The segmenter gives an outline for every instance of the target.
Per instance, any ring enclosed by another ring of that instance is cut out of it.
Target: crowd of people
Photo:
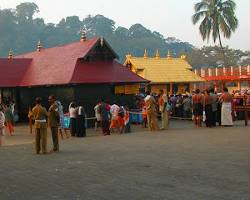
[[[165,94],[163,90],[159,90],[159,94],[153,94],[148,91],[144,95],[140,95],[139,99],[137,98],[136,103],[140,106],[140,110],[137,114],[142,116],[142,124],[144,128],[148,127],[149,131],[167,130],[169,126],[169,117],[179,117],[183,119],[192,119],[194,123],[195,127],[202,127],[202,121],[208,127],[215,127],[216,125],[229,126],[233,126],[233,119],[242,116],[242,111],[232,112],[232,106],[238,105],[242,105],[242,98],[232,98],[240,94],[239,92],[230,94],[227,88],[224,88],[222,93],[217,94],[212,87],[202,92],[198,89],[190,94],[180,95],[171,95]],[[66,130],[69,127],[65,127],[65,116],[62,103],[56,99],[54,95],[50,95],[48,99],[49,103],[48,111],[41,103],[41,98],[36,98],[36,106],[29,108],[28,117],[29,121],[30,133],[32,134],[34,125],[35,131],[36,149],[36,153],[47,153],[47,126],[51,131],[53,146],[52,152],[59,152],[58,133],[63,138],[64,133],[67,138],[70,137]],[[94,106],[95,118],[95,131],[100,127],[104,136],[114,133],[131,133],[131,128],[130,115],[132,114],[127,105],[119,105],[115,100],[111,105],[102,99]],[[86,137],[86,114],[83,106],[79,105],[71,101],[68,110],[70,122],[69,124],[70,134],[73,137]],[[13,126],[14,116],[14,103],[4,106],[0,106],[0,146],[4,132],[4,128],[6,125],[9,135],[13,135],[14,130]],[[161,125],[158,124],[159,118],[161,119]],[[249,95],[250,92],[243,93]]]

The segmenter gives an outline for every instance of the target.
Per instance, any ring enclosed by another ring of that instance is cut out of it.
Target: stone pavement
[[[179,121],[172,121],[170,130],[150,133],[143,129],[136,127],[137,131],[130,134],[91,137],[93,131],[89,133],[89,137],[80,139],[71,138],[60,142],[60,154],[36,155],[33,148],[32,136],[21,132],[28,128],[18,127],[16,131],[20,130],[20,136],[18,133],[12,138],[7,137],[6,143],[15,145],[0,147],[0,200],[54,200],[94,200],[149,200],[153,199],[166,200],[176,199],[199,200],[250,200],[250,127],[239,126],[224,128],[219,127],[211,129],[207,128],[193,129],[191,122]]]

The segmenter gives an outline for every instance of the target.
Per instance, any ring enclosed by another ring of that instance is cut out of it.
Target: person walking
[[[48,99],[50,107],[49,106],[48,115],[48,126],[50,127],[51,133],[53,144],[53,151],[55,152],[59,152],[59,147],[58,134],[58,130],[60,118],[58,110],[58,106],[56,102],[55,96],[54,95],[50,95]]]
[[[159,89],[159,96],[158,100],[159,110],[161,114],[162,125],[161,126],[161,130],[164,130],[168,129],[169,121],[167,107],[168,102],[168,98],[166,94],[163,93],[165,92],[161,89],[160,91]]]
[[[32,112],[34,117],[35,123],[34,125],[35,129],[35,138],[36,154],[39,154],[41,149],[41,142],[42,144],[42,153],[45,154],[47,153],[47,120],[48,114],[46,108],[44,108],[41,104],[41,99],[42,98],[38,97],[36,99],[36,105],[33,107]]]

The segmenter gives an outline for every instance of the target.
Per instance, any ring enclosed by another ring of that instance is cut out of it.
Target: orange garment
[[[119,127],[124,127],[124,119],[122,117],[118,116],[117,122],[118,122]]]
[[[110,128],[117,128],[119,124],[118,125],[118,120],[116,120],[112,119],[111,121]]]
[[[145,105],[142,110],[142,115],[143,119],[146,119],[147,117],[147,113]]]
[[[14,128],[12,122],[10,121],[8,122],[6,122],[8,130],[10,135],[12,135],[13,131],[14,133]]]
[[[164,104],[164,100],[162,94],[158,99],[158,104],[159,106],[163,106]]]
[[[126,125],[129,121],[130,116],[129,111],[126,111],[125,114],[124,119],[123,117],[124,123],[125,124],[126,122]]]

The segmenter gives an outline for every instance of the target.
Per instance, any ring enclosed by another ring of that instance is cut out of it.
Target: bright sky
[[[175,37],[183,41],[187,41],[196,46],[200,46],[207,45],[207,43],[203,42],[199,34],[198,27],[192,25],[191,18],[194,12],[193,5],[200,0],[184,0],[180,1],[174,0],[127,0],[123,1],[115,0],[92,0],[88,1],[82,0],[16,0],[0,0],[0,9],[7,8],[14,8],[19,4],[23,2],[33,2],[37,4],[41,12],[37,16],[45,19],[46,23],[50,22],[57,23],[64,17],[75,15],[79,16],[80,20],[90,14],[92,15],[101,14],[115,21],[117,26],[123,26],[127,28],[136,23],[140,23],[151,30],[160,32],[162,34],[166,37]],[[223,40],[224,45],[228,45],[232,48],[247,50],[250,50],[250,39],[249,35],[250,31],[249,14],[250,4],[250,0],[235,0],[237,7],[236,14],[239,20],[239,26],[236,32],[232,36],[230,40]]]

